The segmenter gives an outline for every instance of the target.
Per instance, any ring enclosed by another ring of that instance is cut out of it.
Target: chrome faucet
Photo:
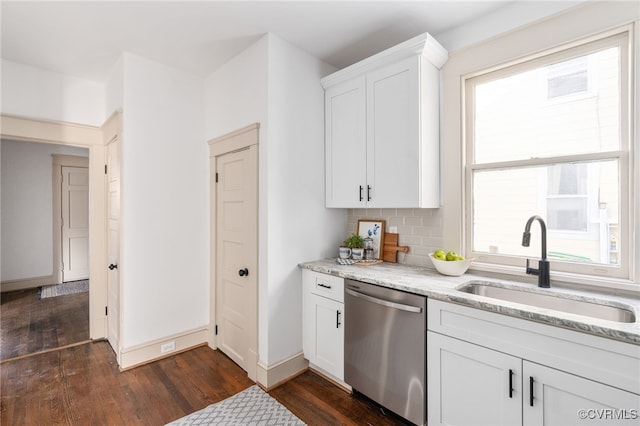
[[[526,259],[526,274],[538,275],[538,287],[545,288],[550,288],[550,268],[549,263],[546,259],[547,255],[546,240],[546,226],[544,221],[539,215],[534,215],[528,219],[523,233],[522,242],[522,246],[529,247],[531,234],[530,229],[532,223],[535,219],[540,223],[542,235],[541,260],[539,260],[538,269],[532,268],[529,267],[529,258]]]

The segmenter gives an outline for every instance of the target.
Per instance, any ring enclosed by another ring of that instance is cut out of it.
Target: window
[[[548,75],[547,80],[547,95],[549,99],[561,97],[574,94],[587,92],[588,88],[588,69],[587,71],[588,59],[587,55],[547,66]]]
[[[562,230],[582,232],[588,231],[589,224],[588,216],[587,173],[587,164],[558,164],[549,167],[547,171],[548,175],[547,184],[547,215],[548,221],[547,225],[550,230]]]
[[[521,238],[527,218],[535,214],[542,216],[547,225],[547,249],[553,272],[629,278],[629,241],[623,237],[629,234],[630,137],[629,120],[629,42],[627,32],[522,61],[518,63],[465,79],[466,129],[466,238],[469,255],[493,265],[523,265],[523,258],[540,258],[540,229],[532,229],[531,247],[522,247]]]

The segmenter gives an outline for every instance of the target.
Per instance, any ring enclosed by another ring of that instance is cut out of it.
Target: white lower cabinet
[[[620,389],[530,362],[523,361],[524,396],[523,411],[523,425],[586,425],[590,424],[611,425],[640,424],[640,396]]]
[[[428,331],[427,336],[428,425],[521,425],[522,411],[522,393],[521,389],[522,377],[521,359],[509,355]]]
[[[305,358],[309,360],[312,367],[341,381],[344,377],[344,279],[307,270],[303,270],[303,350]]]
[[[429,300],[428,311],[427,357],[428,425],[546,425],[550,426],[583,425],[621,425],[640,424],[640,351],[637,346],[535,323],[475,309]]]

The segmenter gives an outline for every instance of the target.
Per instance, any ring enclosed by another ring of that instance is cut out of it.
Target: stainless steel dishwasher
[[[347,279],[345,283],[345,324],[344,379],[353,389],[408,420],[418,425],[424,425],[427,419],[426,412],[426,297]]]

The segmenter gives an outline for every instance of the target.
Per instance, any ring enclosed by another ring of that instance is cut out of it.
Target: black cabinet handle
[[[367,201],[371,201],[371,193],[370,195],[371,190],[371,186],[369,185],[367,185]]]
[[[116,264],[111,264],[108,266],[109,270],[113,270],[118,268],[118,265]]]
[[[511,369],[509,369],[509,398],[513,398],[513,370]]]
[[[530,401],[529,402],[531,407],[535,406],[534,405],[534,378],[530,376],[529,386],[530,398],[529,397]]]
[[[321,287],[328,289],[330,289],[333,287],[330,285],[325,284],[321,283],[318,283],[318,286]]]
[[[341,313],[338,309],[336,312],[336,328],[339,328],[340,324],[341,325],[340,321],[340,317]]]
[[[243,268],[245,269],[240,269],[238,273],[239,275],[239,276],[243,277],[244,276],[248,276],[249,272],[247,268]]]
[[[361,184],[359,187],[359,201],[363,201],[363,194],[362,196],[363,187]]]

